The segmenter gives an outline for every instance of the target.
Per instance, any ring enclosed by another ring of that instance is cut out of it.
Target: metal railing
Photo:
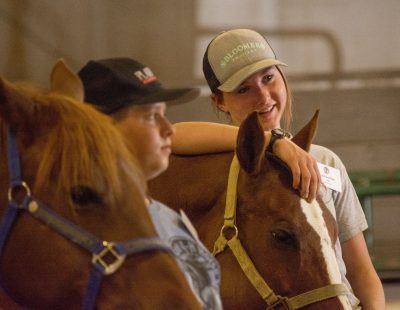
[[[381,170],[379,171],[355,171],[349,172],[349,176],[354,186],[363,208],[369,227],[364,234],[374,265],[378,272],[382,273],[393,272],[397,272],[396,278],[399,278],[400,266],[400,256],[395,254],[390,256],[390,263],[388,263],[384,257],[380,257],[375,251],[376,243],[374,239],[374,221],[373,210],[374,206],[373,201],[373,197],[392,196],[400,195],[400,170]],[[393,253],[400,252],[400,244],[398,245],[392,245],[391,249]]]

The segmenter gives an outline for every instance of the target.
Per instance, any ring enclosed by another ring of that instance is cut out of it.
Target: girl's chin
[[[266,114],[260,115],[259,113],[259,118],[261,125],[265,131],[269,131],[273,129],[281,127],[280,126],[280,120],[279,116],[270,114]],[[235,125],[239,126],[241,122],[238,121],[234,119],[232,119],[234,125]]]
[[[265,131],[269,131],[275,128],[279,128],[280,126],[279,122],[268,120],[262,120],[261,123],[262,126]]]
[[[270,113],[266,113],[259,115],[259,119],[264,130],[271,130],[280,126],[279,117],[277,114],[277,112],[274,108]]]

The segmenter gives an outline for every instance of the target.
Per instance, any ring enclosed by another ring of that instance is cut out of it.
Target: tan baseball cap
[[[262,69],[275,65],[280,65],[287,66],[286,64],[276,59],[275,54],[268,42],[262,35],[255,31],[248,29],[235,29],[222,32],[211,41],[207,48],[203,58],[203,73],[212,92],[214,92],[218,89],[225,92],[230,92],[236,89],[243,81],[254,73]]]

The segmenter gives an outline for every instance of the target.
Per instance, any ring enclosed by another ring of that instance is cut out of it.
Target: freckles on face
[[[275,128],[280,127],[280,121],[286,106],[287,97],[286,86],[282,76],[276,67],[272,66],[261,70],[253,74],[244,81],[232,92],[223,92],[223,98],[217,102],[218,107],[223,111],[229,113],[234,124],[239,125],[252,111],[258,111],[260,121],[265,131]]]

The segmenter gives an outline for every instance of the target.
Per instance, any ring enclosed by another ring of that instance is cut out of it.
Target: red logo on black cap
[[[141,70],[139,70],[134,73],[137,78],[144,84],[148,84],[158,79],[157,78],[153,73],[150,68],[146,67]]]

